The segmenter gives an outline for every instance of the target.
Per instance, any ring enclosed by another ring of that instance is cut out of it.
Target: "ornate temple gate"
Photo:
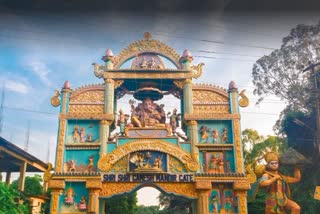
[[[60,106],[58,141],[55,167],[55,171],[49,182],[52,196],[51,203],[51,213],[104,213],[104,199],[120,194],[130,192],[146,186],[152,186],[164,192],[186,197],[197,201],[195,212],[199,214],[216,213],[247,213],[246,200],[246,192],[249,188],[249,183],[244,173],[240,134],[240,122],[239,105],[245,107],[248,101],[242,92],[239,102],[237,87],[234,82],[230,82],[228,90],[213,85],[195,84],[191,80],[201,76],[203,64],[192,65],[193,58],[189,51],[184,51],[181,56],[165,44],[151,38],[150,33],[145,33],[145,38],[131,44],[115,57],[109,48],[102,58],[105,64],[100,66],[94,63],[94,75],[105,80],[103,84],[85,86],[72,90],[67,80],[59,94],[58,90],[51,100],[53,106]],[[179,103],[169,111],[164,103],[158,104],[164,96],[176,97]],[[117,101],[125,95],[134,97],[125,104]],[[124,67],[131,62],[131,68]]]

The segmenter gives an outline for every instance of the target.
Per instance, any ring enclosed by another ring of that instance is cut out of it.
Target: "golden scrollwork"
[[[175,157],[183,163],[189,172],[195,172],[199,167],[198,161],[187,152],[181,148],[175,145],[166,142],[162,140],[154,139],[141,139],[132,141],[120,146],[111,152],[107,154],[101,154],[98,163],[98,168],[102,171],[109,171],[114,164],[122,158],[127,155],[134,152],[138,151],[149,150],[163,152]]]
[[[176,86],[181,89],[183,89],[184,81],[178,80],[174,80],[173,82],[175,86]]]
[[[51,105],[55,107],[59,106],[61,102],[60,101],[59,96],[60,98],[60,92],[57,90],[55,90],[55,94],[54,95],[51,99]]]
[[[233,183],[233,188],[236,190],[249,190],[250,188],[250,183],[247,181],[238,181]]]
[[[214,90],[193,90],[193,104],[229,104],[229,98],[227,94],[223,93],[223,94],[218,92]]]
[[[104,66],[100,66],[96,63],[92,63],[92,64],[94,68],[94,73],[96,77],[102,78],[103,76],[103,75],[105,68]]]
[[[120,160],[113,165],[110,170],[112,172],[127,172],[128,170],[128,159],[126,155],[125,157]]]
[[[216,105],[193,105],[194,113],[195,114],[204,114],[221,113],[229,113],[230,111],[229,105],[227,104],[220,104]]]
[[[54,189],[64,189],[65,187],[65,181],[63,180],[57,180],[51,179],[49,182],[49,188]]]
[[[76,95],[78,96],[71,96],[70,99],[70,104],[75,103],[102,103],[103,105],[104,99],[104,90],[98,90],[94,91],[86,91],[82,93],[78,94]]]
[[[237,120],[233,120],[234,130],[234,138],[235,150],[236,166],[237,172],[241,173],[245,172],[244,171],[242,163],[242,156],[241,147],[240,130],[240,124],[239,120],[235,119]]]
[[[183,163],[176,158],[171,156],[169,156],[169,171],[175,173],[180,173],[185,172],[187,171]]]
[[[193,73],[192,77],[197,79],[198,78],[202,75],[202,68],[205,64],[203,63],[201,63],[197,65],[192,65],[191,68]]]
[[[241,97],[239,101],[239,106],[243,107],[247,107],[249,105],[249,101],[248,97],[244,94],[245,92],[245,90],[242,90],[239,94],[240,98]]]
[[[187,120],[203,120],[220,119],[240,119],[240,114],[221,113],[201,112],[201,113],[199,112],[200,113],[186,114],[184,115],[184,119]]]
[[[199,190],[210,190],[212,187],[211,181],[209,180],[197,180],[195,184],[196,189]]]
[[[60,127],[58,142],[58,146],[56,158],[56,166],[55,171],[58,172],[62,172],[62,164],[63,154],[64,148],[63,150],[64,144],[65,135],[66,125],[66,121],[65,119],[61,119],[60,122],[59,128]]]
[[[46,182],[47,182],[51,179],[52,175],[51,171],[53,170],[53,167],[51,163],[46,164],[48,165],[48,167],[45,171],[43,175],[43,181]]]
[[[144,39],[132,43],[126,48],[121,51],[115,58],[114,68],[117,69],[128,59],[129,59],[143,52],[151,52],[160,54],[165,56],[169,59],[178,67],[179,67],[179,55],[174,49],[163,43],[157,40],[149,39]]]
[[[106,78],[105,81],[105,83],[108,83],[113,84],[115,81],[114,80],[110,78]]]
[[[89,189],[100,189],[102,188],[101,179],[88,179],[86,182],[86,188]]]
[[[157,187],[158,186],[167,193],[174,193],[175,195],[179,195],[190,198],[197,198],[197,195],[194,183],[157,183]]]
[[[106,197],[122,193],[130,192],[133,189],[139,185],[141,184],[139,183],[129,182],[131,183],[102,183],[102,189],[100,192],[100,196],[102,197]]]
[[[114,84],[114,89],[116,89],[122,85],[124,81],[125,80],[116,80]]]
[[[104,111],[104,105],[102,104],[97,105],[79,104],[78,105],[70,104],[69,109],[69,114],[75,113],[78,114],[102,114]]]

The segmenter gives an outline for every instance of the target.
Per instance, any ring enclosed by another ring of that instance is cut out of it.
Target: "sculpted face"
[[[154,111],[153,110],[153,102],[150,98],[146,98],[143,103],[143,105],[144,109],[150,112]]]
[[[273,170],[278,170],[279,166],[279,162],[277,161],[270,161],[269,164],[268,163],[270,169]]]

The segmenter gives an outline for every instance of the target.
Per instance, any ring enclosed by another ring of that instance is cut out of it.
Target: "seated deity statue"
[[[132,113],[131,118],[131,122],[134,127],[164,127],[165,125],[165,120],[166,116],[162,106],[155,103],[153,101],[151,98],[145,98],[142,103],[139,103],[137,107],[134,107],[132,103],[131,106],[131,111]]]

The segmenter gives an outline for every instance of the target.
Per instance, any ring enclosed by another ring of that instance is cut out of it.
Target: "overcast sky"
[[[203,76],[194,82],[210,83],[227,88],[230,81],[234,80],[237,84],[239,89],[245,89],[251,102],[250,106],[241,110],[242,114],[241,121],[242,129],[249,128],[256,129],[261,134],[266,135],[273,134],[272,128],[278,118],[279,112],[286,106],[275,97],[269,97],[259,106],[253,105],[257,98],[252,95],[253,88],[251,76],[252,66],[256,60],[280,47],[282,38],[288,34],[290,30],[298,24],[314,24],[318,22],[320,17],[319,13],[310,10],[270,11],[263,11],[222,10],[234,7],[234,1],[227,1],[228,5],[217,4],[218,9],[195,11],[185,9],[177,13],[173,11],[180,5],[180,1],[171,1],[176,3],[176,8],[168,7],[164,1],[163,5],[156,5],[163,9],[157,12],[150,6],[146,5],[131,11],[131,6],[124,6],[126,10],[79,10],[87,7],[80,7],[73,11],[66,10],[61,13],[58,9],[51,11],[43,10],[39,4],[29,5],[31,8],[15,5],[3,0],[0,17],[0,83],[5,86],[5,93],[1,136],[23,148],[26,141],[27,124],[30,123],[30,135],[28,151],[43,161],[47,161],[47,149],[50,144],[50,154],[49,161],[54,163],[58,121],[58,109],[51,106],[50,101],[55,89],[60,90],[65,80],[70,80],[72,90],[86,84],[99,83],[104,82],[94,76],[91,63],[95,62],[102,64],[101,57],[106,49],[111,48],[116,55],[132,42],[143,38],[143,32],[151,32],[153,38],[161,41],[172,47],[180,54],[187,48],[194,56],[194,64],[205,63]],[[169,13],[165,12],[167,6]],[[174,108],[168,104],[168,108]]]

